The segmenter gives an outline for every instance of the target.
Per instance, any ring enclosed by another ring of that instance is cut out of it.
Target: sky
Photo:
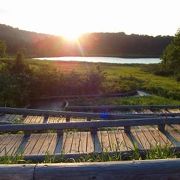
[[[90,32],[124,32],[127,34],[146,34],[155,36],[158,35],[174,35],[180,27],[180,0],[0,0],[0,23],[10,25],[22,29],[50,34],[63,35],[70,38],[76,37],[83,33]]]

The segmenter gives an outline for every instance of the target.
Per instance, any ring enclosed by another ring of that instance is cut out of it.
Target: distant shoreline
[[[131,59],[138,58],[159,58],[162,56],[156,55],[126,55],[122,56],[116,55],[88,55],[84,56],[78,55],[65,55],[61,56],[47,56],[42,58],[51,58],[64,57],[86,57],[84,58],[89,57],[105,57],[120,58],[133,58]],[[33,59],[37,58],[41,58],[43,57],[41,56],[31,56],[28,58],[33,58]]]
[[[65,62],[83,62],[96,63],[100,63],[117,64],[157,64],[161,62],[160,58],[128,58],[110,57],[90,57],[72,56],[67,56],[63,57],[49,57],[33,58],[35,60],[44,61],[48,61]]]

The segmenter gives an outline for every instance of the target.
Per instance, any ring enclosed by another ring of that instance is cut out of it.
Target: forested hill
[[[80,37],[78,43],[73,43],[67,41],[61,37],[39,33],[31,32],[17,29],[6,25],[0,24],[0,40],[2,40],[6,43],[7,47],[7,53],[11,55],[16,53],[19,50],[23,49],[25,53],[29,56],[37,57],[48,56],[81,56],[110,56],[133,57],[159,57],[164,49],[171,41],[173,37],[171,36],[159,36],[153,37],[153,36],[130,34],[132,35],[127,35],[124,33],[96,33],[86,34]]]

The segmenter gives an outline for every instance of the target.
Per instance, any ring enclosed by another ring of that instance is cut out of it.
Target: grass
[[[146,91],[150,93],[155,96],[150,97],[134,98],[123,98],[121,101],[121,98],[110,100],[108,99],[106,102],[114,104],[153,104],[180,104],[180,83],[173,77],[167,77],[155,75],[153,72],[146,70],[151,68],[151,65],[125,64],[113,64],[99,63],[77,62],[71,62],[49,61],[41,61],[28,59],[25,61],[29,62],[30,68],[31,70],[32,68],[37,77],[36,78],[42,83],[41,86],[37,86],[37,90],[34,92],[33,88],[34,97],[36,94],[35,92],[41,92],[38,98],[44,93],[44,96],[50,96],[55,94],[53,93],[49,93],[51,88],[49,87],[55,87],[60,88],[58,90],[55,88],[53,92],[60,93],[59,95],[63,95],[63,93],[78,94],[84,93],[84,91],[90,93],[86,89],[87,85],[82,83],[85,73],[90,72],[98,67],[105,77],[104,80],[101,80],[103,86],[97,91],[103,93],[116,93],[123,92],[140,89]],[[11,59],[7,60],[0,60],[0,69],[4,66],[3,64],[7,63],[11,64]],[[66,74],[70,74],[69,80],[66,84],[61,83]],[[7,99],[7,91],[2,91],[2,97],[5,95]],[[58,74],[60,74],[62,73],[65,75],[57,78]],[[96,89],[93,83],[93,88],[88,88],[93,91],[95,89]],[[60,85],[65,86],[65,89],[57,87]],[[28,99],[25,91],[24,93],[25,99]],[[96,82],[95,78],[92,82]],[[67,84],[71,85],[66,87],[66,86]],[[63,79],[57,79],[61,77]],[[12,96],[16,93],[12,93]],[[34,82],[34,79],[31,80]],[[50,84],[50,86],[47,85]]]
[[[121,152],[117,152],[111,153],[105,152],[98,154],[89,154],[80,156],[76,158],[68,158],[63,155],[63,154],[57,157],[48,153],[46,153],[45,157],[43,162],[37,162],[40,163],[68,163],[87,162],[104,162],[115,161],[134,160],[145,160],[162,159],[175,158],[179,158],[180,154],[176,152],[167,145],[163,146],[158,144],[150,150],[145,153],[141,153],[138,149],[137,146],[134,146],[134,150],[131,153],[127,154],[122,154]],[[26,161],[22,154],[18,154],[20,155],[13,156],[9,156],[7,155],[0,157],[0,164],[24,164],[33,163],[33,161],[27,160]]]
[[[169,77],[159,76],[152,73],[146,70],[146,69],[151,67],[151,65],[126,64],[114,64],[98,63],[76,62],[64,62],[56,61],[54,62],[50,61],[46,61],[38,62],[33,60],[33,63],[36,64],[40,65],[46,64],[50,64],[55,67],[60,69],[61,71],[65,73],[74,72],[82,73],[83,74],[85,72],[90,71],[98,65],[105,75],[106,79],[104,83],[104,91],[111,92],[120,92],[137,89],[142,89],[147,91],[153,94],[158,95],[162,97],[166,97],[171,99],[180,100],[180,83],[176,81],[177,80],[173,77]]]
[[[180,101],[178,100],[171,99],[163,97],[153,95],[153,96],[135,97],[126,97],[102,98],[98,98],[92,99],[94,98],[85,99],[82,98],[69,101],[69,105],[72,106],[83,105],[81,106],[90,105],[179,105],[180,103]]]

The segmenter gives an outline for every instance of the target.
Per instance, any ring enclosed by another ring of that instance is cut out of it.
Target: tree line
[[[140,35],[134,34],[128,35],[122,32],[118,33],[91,33],[82,35],[76,42],[70,42],[63,38],[63,37],[44,34],[26,31],[0,24],[0,39],[6,43],[7,49],[7,53],[11,55],[15,55],[17,51],[22,50],[28,56],[33,57],[56,56],[107,56],[130,57],[160,57],[165,47],[170,43],[173,38],[172,36],[156,36],[156,37],[145,35]]]

